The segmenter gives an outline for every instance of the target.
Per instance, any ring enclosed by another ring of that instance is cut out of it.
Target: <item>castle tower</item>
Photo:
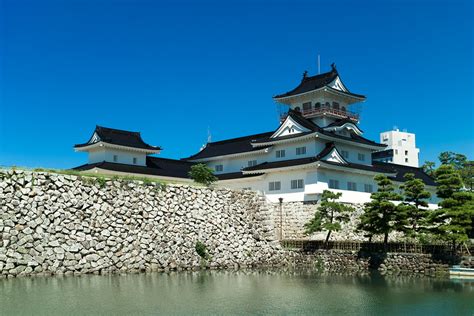
[[[343,83],[333,63],[329,72],[313,76],[308,76],[307,72],[304,73],[301,83],[294,89],[284,94],[278,95],[273,98],[276,102],[287,105],[292,110],[300,112],[305,118],[309,119],[321,127],[325,127],[338,120],[343,119],[347,119],[357,124],[359,121],[359,114],[354,112],[351,108],[354,103],[365,101],[366,97],[362,95],[351,93]]]

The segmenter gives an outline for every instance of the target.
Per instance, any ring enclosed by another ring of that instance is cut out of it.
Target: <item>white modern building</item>
[[[373,159],[378,161],[387,162],[415,167],[419,167],[419,149],[416,147],[415,134],[395,129],[395,130],[384,132],[380,134],[380,142],[387,145],[386,150],[373,154]]]
[[[89,152],[89,163],[74,169],[86,171],[91,170],[110,173],[136,174],[189,180],[187,174],[192,164],[203,163],[212,168],[219,179],[218,185],[234,188],[257,190],[266,196],[269,201],[276,202],[281,198],[285,201],[317,201],[325,189],[342,193],[342,201],[356,203],[369,202],[371,192],[378,190],[373,179],[376,174],[385,174],[397,184],[402,184],[405,173],[411,173],[423,180],[433,194],[432,203],[436,203],[434,180],[418,168],[418,150],[415,146],[415,135],[394,131],[382,133],[380,144],[365,138],[359,124],[359,114],[353,111],[354,104],[365,101],[365,96],[353,93],[346,87],[333,63],[329,72],[309,77],[306,72],[298,85],[288,92],[275,96],[274,100],[287,108],[275,130],[227,140],[207,143],[198,153],[181,160],[166,159],[148,156],[159,152],[159,147],[147,145],[137,133],[97,127],[92,137],[87,143],[75,146],[76,150]],[[387,148],[394,151],[392,161],[380,158],[380,152],[386,152]]]

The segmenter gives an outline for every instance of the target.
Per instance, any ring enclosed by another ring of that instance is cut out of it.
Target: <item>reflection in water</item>
[[[277,315],[281,314],[306,315],[322,314],[329,315],[355,314],[392,315],[472,315],[474,311],[474,287],[472,282],[457,282],[446,279],[436,279],[413,276],[383,276],[376,274],[365,274],[351,275],[318,273],[310,269],[275,269],[270,270],[212,271],[100,276],[19,278],[15,279],[0,279],[0,314],[41,314],[45,315],[82,314],[179,314],[183,315],[196,314],[202,315],[217,314],[260,314]]]

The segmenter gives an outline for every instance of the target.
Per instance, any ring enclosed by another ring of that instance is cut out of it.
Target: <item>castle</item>
[[[342,193],[341,202],[362,203],[369,201],[371,192],[377,190],[374,175],[385,174],[398,185],[403,183],[405,173],[412,173],[423,181],[433,196],[429,203],[436,204],[435,181],[418,167],[419,150],[415,145],[415,135],[397,130],[381,133],[380,143],[365,138],[359,124],[359,113],[353,110],[355,104],[365,101],[365,96],[351,92],[343,82],[334,64],[329,72],[311,76],[305,72],[301,81],[294,89],[272,98],[287,109],[281,116],[280,124],[274,131],[208,143],[197,153],[189,157],[178,160],[155,157],[150,155],[159,153],[161,148],[144,143],[139,133],[107,128],[98,126],[87,143],[75,145],[75,150],[87,152],[90,156],[87,164],[74,168],[80,171],[110,174],[131,174],[168,179],[178,179],[182,181],[190,181],[188,173],[193,164],[204,163],[212,169],[219,180],[217,185],[240,189],[249,189],[261,192],[270,202],[287,201],[317,201],[323,191],[327,189]]]

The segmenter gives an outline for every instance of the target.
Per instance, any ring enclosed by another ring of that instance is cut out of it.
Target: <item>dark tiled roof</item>
[[[219,174],[215,176],[220,180],[241,179],[239,178],[249,178],[259,176],[263,174],[244,174],[241,172],[233,172],[235,173],[231,173]]]
[[[271,133],[265,137],[253,140],[252,143],[256,144],[282,140],[301,137],[311,133],[316,132],[335,138],[373,146],[382,147],[386,147],[386,145],[375,142],[358,135],[353,132],[350,133],[350,137],[340,135],[335,133],[331,131],[326,131],[311,121],[303,117],[299,112],[292,110],[288,111],[288,115],[299,124],[309,129],[311,132],[302,133],[275,138],[271,138],[272,133]]]
[[[379,168],[387,170],[392,170],[393,173],[396,173],[396,176],[391,179],[395,181],[404,182],[404,175],[408,173],[413,173],[415,177],[421,179],[426,185],[435,186],[437,185],[434,179],[424,172],[422,168],[401,165],[390,163],[386,163],[377,161],[373,161],[373,165]]]
[[[306,71],[302,80],[298,86],[292,90],[282,94],[274,96],[275,100],[276,99],[287,97],[304,93],[318,89],[328,85],[339,75],[333,63],[331,72],[329,72],[313,76],[306,76]],[[361,98],[365,98],[365,96],[351,93],[349,92],[342,92],[351,95]],[[336,91],[341,91],[333,89]]]
[[[153,157],[146,157],[146,166],[141,166],[124,164],[107,162],[102,162],[91,164],[86,164],[72,169],[75,170],[84,171],[98,167],[97,168],[113,171],[138,174],[170,177],[183,178],[189,178],[188,174],[193,164],[189,162],[178,160]]]
[[[94,133],[96,133],[100,139],[95,142],[100,141],[111,144],[123,146],[143,149],[156,150],[160,150],[160,147],[152,146],[148,144],[143,141],[139,132],[134,132],[97,126]],[[74,145],[75,148],[79,148],[91,145],[92,138],[86,143]]]
[[[206,144],[205,148],[198,153],[187,158],[184,158],[184,160],[193,160],[218,156],[248,152],[250,152],[262,149],[266,147],[261,147],[255,148],[251,145],[251,141],[259,138],[272,136],[273,132],[268,132],[266,133],[256,134],[243,137],[214,142]]]

